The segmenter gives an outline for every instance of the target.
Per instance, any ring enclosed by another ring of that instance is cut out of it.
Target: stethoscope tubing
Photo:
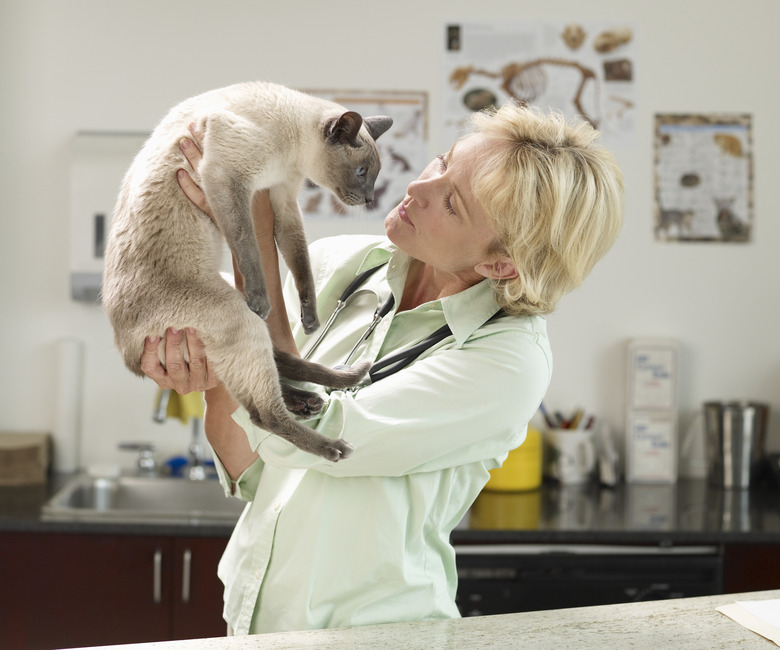
[[[386,314],[389,313],[394,305],[394,298],[392,293],[389,298],[379,307],[376,310],[372,321],[345,359],[342,365],[348,365],[351,359],[361,344],[369,338],[378,324],[379,324]]]
[[[333,312],[320,332],[317,338],[302,358],[308,360],[320,344],[349,300],[355,295],[360,286],[380,268],[385,264],[381,264],[359,274],[347,287],[340,297]],[[376,326],[373,322],[369,329],[361,338],[358,345],[367,338]],[[347,358],[346,364],[357,348],[357,344]],[[389,307],[383,314],[384,315],[389,311]],[[376,313],[380,313],[378,308]]]
[[[425,351],[452,335],[451,327],[445,324],[426,338],[410,348],[394,354],[374,363],[369,371],[369,377],[372,383],[396,373],[410,364]],[[356,294],[359,287],[384,264],[363,272],[354,279],[340,297],[334,310],[317,339],[305,355],[303,359],[308,359],[323,339],[350,298]],[[359,346],[369,337],[383,317],[390,312],[394,305],[394,298],[391,294],[384,304],[378,307],[371,323],[347,356],[343,365],[347,365]],[[491,321],[504,314],[503,310],[499,309],[487,322]]]

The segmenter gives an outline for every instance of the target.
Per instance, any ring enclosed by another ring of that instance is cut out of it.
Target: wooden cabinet
[[[0,647],[43,649],[145,642],[225,635],[226,626],[222,618],[222,586],[216,575],[217,564],[227,542],[225,538],[172,537],[77,534],[7,533],[0,536]]]
[[[727,544],[724,549],[724,593],[735,593],[775,589],[780,588],[780,545],[774,544]]]

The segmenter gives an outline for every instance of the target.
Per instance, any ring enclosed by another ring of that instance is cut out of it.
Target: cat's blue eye
[[[357,167],[356,172],[355,172],[358,177],[364,177],[367,171],[366,167],[362,166],[358,166],[360,167]]]

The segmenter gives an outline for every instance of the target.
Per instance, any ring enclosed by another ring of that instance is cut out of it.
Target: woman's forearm
[[[274,235],[274,215],[268,192],[264,191],[256,193],[252,205],[252,211],[258,245],[266,280],[266,285],[272,309],[266,321],[275,348],[294,355],[299,355],[288,320],[279,267],[279,257]]]
[[[204,429],[209,443],[232,480],[236,480],[257,458],[257,453],[251,449],[246,433],[231,417],[239,405],[221,383],[220,385],[205,392],[206,409],[204,419]]]

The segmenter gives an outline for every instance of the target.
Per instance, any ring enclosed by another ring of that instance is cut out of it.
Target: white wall
[[[70,301],[68,279],[68,146],[77,130],[149,130],[177,100],[203,90],[248,79],[267,79],[298,87],[424,90],[430,92],[431,154],[450,143],[439,142],[440,66],[445,20],[545,18],[624,21],[638,26],[639,133],[636,148],[616,152],[627,180],[626,223],[618,243],[578,292],[566,298],[549,322],[556,358],[555,376],[547,401],[558,408],[584,404],[622,431],[625,341],[634,336],[671,336],[682,342],[681,401],[684,420],[707,398],[747,397],[769,402],[774,409],[769,447],[780,448],[780,347],[776,336],[780,287],[780,184],[775,179],[780,138],[775,117],[780,98],[775,67],[780,55],[776,27],[779,11],[775,0],[719,4],[697,0],[527,2],[522,0],[356,2],[349,0],[294,2],[205,1],[5,0],[0,7],[0,102],[2,230],[0,237],[0,374],[0,430],[50,430],[54,421],[54,343],[63,336],[77,336],[85,342],[85,391],[83,401],[84,462],[132,460],[114,450],[119,440],[152,439],[167,448],[183,450],[189,434],[180,424],[154,425],[150,417],[156,387],[127,373],[112,345],[112,333],[100,308]],[[748,112],[754,115],[755,212],[754,241],[746,245],[659,244],[652,238],[652,118],[655,112]],[[356,219],[345,224],[344,231],[367,228]]]

